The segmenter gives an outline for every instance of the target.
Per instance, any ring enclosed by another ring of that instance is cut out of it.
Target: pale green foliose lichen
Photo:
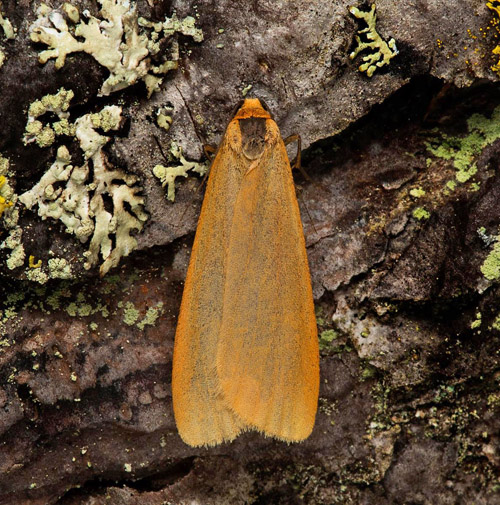
[[[364,63],[359,66],[359,72],[365,72],[368,77],[371,77],[377,69],[389,64],[391,59],[395,57],[398,53],[395,40],[392,37],[388,42],[384,41],[377,31],[376,28],[377,17],[376,12],[376,5],[372,4],[371,10],[367,12],[361,10],[355,7],[350,7],[349,12],[358,19],[364,20],[368,27],[358,31],[358,34],[355,36],[357,45],[354,51],[350,53],[349,57],[352,61],[361,51],[370,50],[369,54],[365,55],[362,59]],[[360,35],[367,39],[367,41],[362,41]]]
[[[6,39],[14,39],[16,35],[16,30],[12,25],[10,21],[5,17],[4,16],[2,10],[2,2],[0,2],[0,26]]]
[[[28,118],[25,130],[24,144],[35,142],[41,147],[47,147],[53,144],[57,135],[64,135],[71,136],[75,135],[75,126],[68,121],[69,115],[68,108],[74,95],[74,91],[61,88],[58,93],[42,97],[42,99],[34,101],[30,106],[28,112]],[[44,124],[37,118],[48,112],[50,112],[58,116],[59,120],[51,124]]]
[[[12,251],[6,261],[7,267],[11,270],[19,267],[23,265],[26,257],[24,247],[21,240],[22,236],[22,229],[17,226],[10,230],[9,234],[5,240],[0,244],[0,249],[8,249]]]
[[[38,11],[38,18],[31,28],[31,40],[44,44],[49,48],[40,53],[39,61],[44,64],[50,59],[55,59],[55,66],[57,70],[64,65],[67,55],[77,52],[84,52],[92,56],[98,63],[107,68],[110,74],[101,87],[99,94],[105,96],[111,93],[125,88],[142,80],[145,84],[150,95],[158,89],[166,73],[178,67],[179,56],[178,45],[175,41],[171,45],[171,53],[166,61],[158,65],[153,62],[152,57],[158,55],[162,49],[161,42],[177,33],[192,37],[197,43],[203,40],[202,31],[196,28],[194,18],[188,17],[181,20],[174,15],[162,22],[154,23],[137,15],[136,2],[128,0],[97,0],[101,7],[98,18],[86,11],[83,20],[76,7],[66,3],[62,9],[53,9],[42,3]]]
[[[71,271],[71,266],[65,258],[52,258],[48,260],[49,277],[53,278],[64,279],[69,279],[73,278],[72,269]]]
[[[0,41],[4,37],[8,40],[14,39],[16,35],[16,29],[12,25],[10,21],[3,15],[2,8],[2,2],[0,2],[0,28],[3,33],[3,37],[0,36]],[[0,67],[2,67],[6,59],[6,54],[0,46]]]
[[[490,118],[480,114],[474,114],[467,120],[468,132],[467,136],[459,136],[453,137],[441,132],[439,136],[426,143],[427,149],[434,155],[439,158],[446,160],[453,160],[453,165],[456,170],[456,180],[460,183],[465,183],[477,173],[477,165],[475,160],[487,146],[491,144],[500,138],[500,105],[493,112]],[[454,186],[448,185],[449,189],[453,190]]]
[[[187,161],[182,154],[182,149],[174,142],[171,143],[170,153],[172,161],[180,162],[181,163],[171,166],[157,165],[152,169],[153,173],[161,182],[163,187],[167,186],[167,199],[171,201],[175,201],[175,181],[177,177],[187,177],[189,172],[194,172],[200,175],[204,175],[208,169],[208,164],[191,161]]]
[[[60,146],[57,151],[56,160],[35,186],[18,198],[28,209],[38,206],[38,215],[44,219],[50,218],[60,220],[65,226],[67,232],[73,234],[84,244],[90,239],[89,249],[84,253],[86,260],[84,267],[90,268],[102,259],[100,270],[101,275],[106,274],[110,269],[118,264],[121,257],[126,256],[137,246],[137,240],[130,234],[135,230],[140,232],[147,218],[144,208],[144,199],[140,194],[142,188],[137,185],[138,179],[135,175],[128,174],[111,166],[102,148],[112,139],[97,132],[96,128],[105,131],[118,130],[122,121],[121,108],[117,106],[106,106],[98,113],[84,115],[76,120],[72,128],[83,152],[85,161],[81,167],[75,166],[71,163],[71,157],[66,146]],[[70,275],[64,267],[58,275]],[[106,199],[112,202],[111,211],[105,204]]]
[[[173,121],[171,114],[173,110],[171,107],[163,107],[157,109],[156,114],[156,121],[158,126],[162,128],[166,131],[168,131]]]
[[[27,279],[33,282],[37,282],[40,284],[45,284],[48,280],[49,278],[47,274],[41,269],[31,269],[26,271],[26,275]]]

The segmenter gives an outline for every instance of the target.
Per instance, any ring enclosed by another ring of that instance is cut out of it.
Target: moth
[[[319,390],[319,350],[311,284],[304,237],[290,163],[278,126],[259,99],[253,98],[245,100],[229,124],[212,163],[187,273],[175,337],[172,380],[173,407],[177,428],[183,441],[192,446],[209,446],[232,440],[244,431],[254,430],[286,442],[299,442],[308,437],[314,426]]]

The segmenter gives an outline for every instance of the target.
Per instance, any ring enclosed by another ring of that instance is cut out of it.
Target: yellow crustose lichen
[[[1,175],[0,176],[0,218],[5,210],[13,205],[13,202],[9,201],[5,196],[2,196],[2,189],[6,184],[7,180],[5,176]]]
[[[487,2],[486,4],[489,9],[497,14],[498,18],[493,21],[493,24],[496,28],[500,34],[500,1],[496,0],[492,0]],[[497,63],[491,66],[491,70],[498,73],[500,77],[500,59]],[[495,55],[500,55],[500,43],[491,51]]]

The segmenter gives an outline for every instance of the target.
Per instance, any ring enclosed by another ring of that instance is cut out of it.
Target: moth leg
[[[299,169],[305,179],[312,184],[317,187],[319,185],[315,182],[314,182],[301,166],[301,138],[299,134],[293,134],[284,139],[283,139],[285,146],[292,142],[297,141],[297,154],[295,158],[292,163],[292,170],[295,168]],[[304,199],[302,197],[300,190],[297,194],[298,197],[302,202],[308,216],[313,229],[317,236],[318,232],[314,224],[314,222]],[[319,186],[324,190],[327,190],[323,185]]]
[[[312,180],[302,167],[301,162],[301,138],[299,134],[293,134],[283,139],[285,146],[295,141],[297,142],[297,153],[295,159],[291,162],[291,166],[292,170],[297,168],[308,182],[313,182]]]
[[[213,160],[215,156],[214,156],[217,150],[217,147],[209,144],[204,144],[203,146],[203,150],[206,157],[211,161],[213,161]]]

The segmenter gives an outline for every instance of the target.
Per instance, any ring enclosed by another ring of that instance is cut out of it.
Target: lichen
[[[182,149],[174,142],[171,143],[170,154],[171,161],[177,161],[181,163],[172,166],[156,165],[152,171],[155,176],[160,179],[163,187],[167,186],[167,199],[173,202],[175,199],[175,181],[177,177],[187,177],[189,171],[204,175],[208,168],[206,163],[202,163],[191,161],[187,161],[182,154]]]
[[[2,2],[0,2],[0,26],[6,39],[10,40],[15,38],[16,34],[16,30],[12,25],[10,21],[5,17],[4,16],[2,12]]]
[[[84,253],[86,260],[84,267],[88,269],[102,260],[100,270],[101,276],[118,264],[121,257],[126,256],[137,246],[137,241],[130,233],[141,230],[147,217],[144,211],[144,200],[140,193],[142,189],[137,184],[138,180],[136,176],[111,167],[103,148],[112,139],[97,132],[97,128],[105,132],[119,129],[122,121],[121,108],[117,106],[106,106],[99,113],[87,114],[80,117],[71,126],[83,152],[85,161],[81,168],[71,164],[71,157],[66,146],[60,146],[57,151],[56,160],[33,188],[18,198],[28,209],[38,206],[38,215],[44,219],[50,218],[59,220],[65,225],[67,233],[72,233],[84,244],[90,239],[89,249]],[[63,267],[58,275],[69,275]],[[112,203],[110,210],[106,202]]]
[[[496,0],[491,0],[486,3],[486,5],[492,12],[496,13],[497,17],[494,21],[494,26],[497,27],[497,32],[499,32],[498,27],[500,23],[500,1]],[[491,70],[495,71],[500,77],[500,58],[497,63],[491,66]],[[497,44],[495,48],[492,50],[492,54],[496,56],[500,56],[500,44]]]
[[[419,198],[423,197],[426,193],[427,192],[420,187],[416,188],[412,188],[409,192],[409,194],[413,197],[418,199]]]
[[[498,331],[500,331],[500,313],[498,313],[498,314],[494,320],[492,324],[492,328]]]
[[[37,268],[41,268],[42,264],[42,260],[35,261],[35,256],[31,255],[29,257],[28,263],[28,267],[36,269]]]
[[[68,109],[71,101],[74,96],[74,91],[61,88],[58,93],[42,97],[42,99],[34,101],[30,106],[28,112],[28,118],[25,130],[24,144],[35,142],[41,147],[47,147],[53,144],[57,136],[62,135],[75,136],[75,126],[68,121],[69,115]],[[51,125],[43,123],[37,119],[48,112],[51,112],[59,118],[59,121],[55,121]]]
[[[354,51],[350,53],[349,57],[352,61],[361,51],[370,50],[369,54],[365,55],[362,59],[364,63],[359,66],[359,72],[365,72],[368,77],[371,77],[377,69],[389,64],[391,59],[395,57],[398,53],[395,40],[392,37],[388,42],[384,41],[377,31],[376,26],[377,17],[376,12],[376,5],[372,4],[371,10],[367,12],[362,11],[355,7],[350,7],[349,12],[358,19],[364,20],[367,25],[364,29],[358,30],[358,34],[355,35],[357,46]],[[360,35],[367,41],[362,41]]]
[[[31,28],[31,40],[44,44],[49,48],[40,53],[39,60],[43,65],[50,59],[55,59],[55,68],[59,69],[64,66],[66,58],[71,53],[84,52],[90,55],[100,64],[108,69],[110,75],[102,85],[99,94],[105,96],[141,81],[145,82],[149,96],[159,88],[165,74],[178,66],[179,57],[178,44],[174,41],[171,45],[171,53],[166,61],[157,65],[152,61],[164,48],[162,42],[178,33],[191,37],[198,42],[203,40],[202,31],[196,28],[194,18],[188,17],[181,20],[174,15],[162,22],[155,23],[143,18],[138,18],[135,2],[128,0],[97,0],[102,7],[97,18],[85,10],[82,21],[77,8],[67,3],[60,9],[52,9],[42,4],[38,11],[38,18]]]
[[[475,317],[476,317],[474,321],[473,320],[470,326],[471,329],[476,329],[480,327],[482,323],[482,316],[481,312],[477,312]]]
[[[153,307],[149,307],[143,319],[135,325],[141,330],[145,330],[144,329],[146,325],[151,326],[155,325],[156,321],[163,312],[163,306],[164,306],[163,302],[159,302]]]
[[[500,280],[500,235],[497,237],[492,249],[481,266],[480,269],[485,278],[492,281]]]
[[[448,181],[447,181],[445,186],[449,191],[453,191],[456,189],[457,185],[456,181],[454,180],[450,180]]]
[[[330,346],[333,341],[333,340],[337,339],[338,335],[336,331],[332,329],[328,329],[330,330],[325,330],[320,333],[319,342],[319,346],[320,350],[324,350],[330,347]]]
[[[127,302],[124,309],[123,318],[123,322],[128,325],[130,326],[134,325],[137,321],[139,317],[139,311],[137,310],[132,302]]]
[[[37,282],[40,284],[45,284],[48,280],[49,278],[47,274],[41,269],[31,269],[26,271],[26,275],[27,279],[33,282]]]
[[[49,277],[53,278],[62,279],[69,279],[73,278],[73,274],[71,268],[71,266],[65,258],[52,258],[48,260]]]
[[[4,175],[0,175],[0,217],[1,217],[5,210],[13,206],[13,202],[9,200],[7,196],[6,195],[9,189],[10,189],[8,185],[7,184],[7,180],[5,176]]]
[[[166,131],[169,130],[173,120],[171,115],[173,110],[173,107],[162,107],[157,109],[156,114],[156,121],[158,126]]]
[[[421,207],[418,207],[413,210],[412,215],[418,220],[429,219],[430,215],[430,213],[425,209]]]
[[[500,138],[500,105],[493,112],[490,118],[480,114],[474,114],[467,120],[468,134],[465,136],[451,136],[444,133],[435,131],[438,135],[425,144],[427,148],[434,156],[446,160],[453,160],[453,165],[456,170],[456,180],[460,183],[465,183],[477,173],[477,165],[475,160],[487,146],[491,144]]]
[[[15,227],[10,230],[9,234],[5,240],[0,244],[0,249],[7,249],[12,250],[6,261],[6,264],[9,269],[12,270],[19,267],[23,265],[26,257],[24,247],[21,240],[22,236],[22,229],[19,227]]]
[[[3,37],[8,40],[15,39],[17,30],[12,25],[9,19],[5,17],[2,11],[2,2],[0,2],[0,28],[3,33]],[[4,51],[2,46],[0,46],[0,67],[2,67],[6,59],[6,55]]]

